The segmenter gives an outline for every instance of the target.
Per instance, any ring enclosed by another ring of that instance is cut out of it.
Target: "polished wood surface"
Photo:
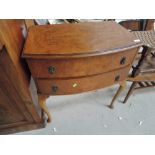
[[[130,66],[122,69],[109,72],[97,75],[80,78],[58,79],[38,79],[36,80],[38,87],[38,89],[39,93],[43,94],[54,95],[63,95],[79,93],[95,90],[108,86],[112,85],[121,81],[125,80],[129,70]],[[56,89],[56,90],[53,89],[57,88]]]
[[[31,116],[26,109],[26,106],[21,104],[22,100],[22,98],[18,95],[17,91],[19,91],[20,90],[16,90],[15,86],[11,83],[19,79],[15,79],[15,74],[17,74],[16,70],[15,70],[13,65],[5,49],[2,50],[0,57],[0,63],[1,69],[0,74],[1,72],[0,81],[1,85],[0,86],[3,91],[5,94],[5,95],[0,97],[4,98],[2,97],[6,96],[10,102],[8,103],[11,104],[16,103],[17,106],[14,106],[15,109],[19,110],[19,113],[23,114],[24,117],[25,115],[25,120],[27,119],[33,122],[33,120]],[[10,117],[13,117],[14,113],[12,113]],[[2,104],[5,104],[5,101],[3,101],[4,103]],[[7,114],[7,111],[6,112]]]
[[[54,56],[59,56],[57,57],[64,56],[64,57],[68,56],[91,55],[98,54],[100,55],[109,52],[114,52],[119,51],[122,49],[128,48],[132,48],[136,46],[139,46],[139,42],[135,41],[136,40],[137,40],[135,36],[131,34],[124,28],[118,24],[114,22],[110,22],[92,23],[87,22],[85,23],[63,24],[57,25],[55,25],[33,26],[29,28],[28,36],[24,47],[23,56],[25,57],[29,57],[41,58],[38,56],[48,56],[48,59],[51,55],[54,59]]]
[[[137,48],[133,48],[135,49],[132,49],[116,53],[103,55],[99,56],[95,56],[80,58],[72,58],[48,59],[27,59],[28,64],[32,74],[34,78],[55,78],[70,77],[74,77],[87,76],[91,75],[98,74],[125,67],[130,64],[132,63],[134,57],[137,50]],[[49,71],[50,67],[53,67],[54,71],[52,73]]]
[[[137,31],[138,29],[139,31],[141,27],[140,22],[139,20],[124,20],[126,21],[122,21],[118,23],[127,29],[135,31],[136,30]]]
[[[30,99],[30,93],[28,89],[29,85],[30,73],[27,68],[26,65],[25,61],[20,59],[22,49],[24,44],[26,35],[25,33],[26,28],[24,24],[24,20],[0,20],[0,40],[2,40],[7,50],[9,56],[15,67],[15,68],[17,71],[18,72],[17,77],[20,75],[19,80],[17,85],[19,86],[20,92],[19,92],[24,100],[27,101]]]
[[[0,39],[2,47],[0,54],[0,69],[1,67],[0,76],[0,92],[1,90],[0,97],[0,133],[9,133],[16,132],[33,129],[38,127],[39,128],[44,126],[43,120],[41,117],[41,111],[37,111],[36,105],[38,104],[38,100],[36,98],[37,93],[33,86],[30,82],[30,72],[27,65],[24,60],[21,60],[21,53],[25,40],[26,34],[26,30],[24,20],[0,20]]]
[[[79,93],[90,91],[113,85],[114,84],[120,83],[121,86],[118,91],[117,94],[120,94],[124,87],[123,83],[125,81],[134,58],[137,52],[138,48],[141,44],[140,40],[138,40],[129,32],[124,28],[118,24],[114,22],[104,22],[100,23],[87,23],[65,24],[60,25],[38,26],[31,26],[29,30],[25,45],[23,50],[22,57],[26,59],[32,75],[34,78],[37,88],[37,90],[40,96],[53,95],[63,95]],[[44,100],[39,103],[50,121],[51,116],[49,112],[45,105],[45,101]],[[113,108],[114,102],[119,95],[116,95],[113,99],[111,103],[110,107]]]
[[[141,19],[135,20],[137,19],[132,20],[128,19],[130,20],[125,20],[118,23],[127,29],[134,31],[140,31],[149,30],[153,30],[154,28],[154,19]]]

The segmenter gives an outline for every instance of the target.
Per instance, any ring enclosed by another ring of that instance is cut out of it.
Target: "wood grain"
[[[36,79],[36,80],[38,87],[38,92],[42,94],[55,95],[64,95],[71,94],[80,93],[88,91],[95,90],[118,83],[119,82],[125,80],[126,77],[128,73],[129,67],[129,66],[119,70],[113,71],[107,73],[86,77],[81,78],[57,79]],[[116,76],[120,76],[120,79],[117,81],[115,81]],[[57,87],[57,91],[53,91],[52,88],[53,87]]]
[[[103,55],[98,56],[94,56],[81,58],[76,58],[62,59],[64,58],[56,59],[27,59],[28,64],[32,74],[34,78],[53,78],[72,77],[87,76],[97,74],[106,72],[117,69],[122,68],[130,64],[135,56],[137,49],[138,48],[133,48],[135,49],[132,49],[116,53]],[[48,69],[52,66],[55,69],[54,73],[50,73]],[[125,62],[123,63],[121,63],[121,62],[123,58],[125,58]]]
[[[14,71],[13,72],[15,71],[14,78],[17,80],[12,81],[12,83],[19,91],[18,92],[25,103],[27,103],[37,102],[37,100],[32,100],[32,95],[30,89],[29,91],[30,85],[30,74],[29,70],[25,61],[21,59],[21,54],[25,40],[25,35],[24,37],[23,30],[25,33],[26,28],[24,20],[0,20],[0,39],[4,44],[8,53],[8,54],[10,61],[14,67]],[[41,121],[36,111],[33,106],[28,106],[27,108],[32,114],[34,119],[38,122],[40,122]],[[7,63],[7,62],[8,61],[4,62]],[[7,68],[6,71],[8,71]],[[28,104],[26,104],[27,107]]]
[[[85,55],[91,55],[99,53],[114,52],[119,51],[122,49],[129,48],[133,48],[133,46],[139,46],[140,42],[134,42],[135,39],[136,41],[136,37],[129,32],[124,28],[118,24],[117,23],[108,21],[109,22],[93,23],[89,22],[83,23],[65,24],[55,25],[33,26],[29,29],[28,35],[25,46],[24,45],[23,57],[29,57],[31,54],[31,58],[34,57],[36,58],[42,55],[42,56],[46,56],[46,55],[54,57],[55,56],[65,56],[63,57],[74,55],[74,56]]]
[[[37,93],[32,90],[32,88],[30,82],[30,73],[28,69],[28,67],[24,60],[21,60],[20,55],[21,57],[21,53],[25,40],[26,30],[24,20],[0,20],[0,39],[2,47],[2,49],[0,53],[0,89],[1,93],[0,94],[0,110],[1,108],[0,116],[1,120],[0,127],[0,133],[5,131],[9,132],[9,130],[14,132],[19,131],[20,125],[24,125],[23,129],[21,130],[27,129],[31,129],[26,125],[33,124],[37,127],[37,123],[40,124],[42,123],[42,119],[34,104],[38,101],[34,99],[33,95]]]
[[[22,55],[23,58],[25,58],[29,66],[31,73],[34,78],[37,88],[38,92],[40,96],[57,95],[63,95],[80,93],[94,90],[106,87],[115,84],[122,83],[125,81],[134,58],[137,52],[137,48],[142,44],[134,35],[129,32],[124,28],[118,24],[114,22],[110,22],[92,23],[86,22],[88,23],[65,24],[55,25],[38,26],[34,26],[30,27]],[[48,110],[45,105],[44,99],[41,104],[43,111],[47,114],[49,121],[51,116]],[[115,100],[118,95],[116,95],[112,101],[111,108],[113,105]],[[117,94],[119,94],[124,87],[122,85]]]

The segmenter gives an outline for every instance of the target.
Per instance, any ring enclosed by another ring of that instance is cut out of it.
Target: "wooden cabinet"
[[[133,60],[137,52],[139,46],[141,45],[140,40],[137,40],[134,35],[133,35],[124,28],[114,22],[109,22],[93,23],[87,23],[65,24],[56,25],[36,26],[30,27],[27,38],[24,48],[23,52],[22,57],[26,59],[32,75],[34,77],[38,92],[40,96],[44,96],[40,104],[43,109],[48,115],[50,120],[50,115],[44,101],[48,95],[65,95],[70,94],[81,93],[87,91],[95,90],[101,88],[125,81],[127,76]],[[113,104],[112,101],[111,108]]]
[[[36,90],[33,84],[32,79],[30,81],[30,73],[26,64],[20,57],[22,48],[24,43],[24,38],[23,29],[26,36],[26,28],[23,20],[0,20],[0,77],[0,134],[4,134],[22,131],[30,130],[38,128],[44,127],[44,121],[41,116],[41,112],[36,106],[38,102]]]
[[[0,128],[1,128],[7,125],[5,124],[10,124],[19,122],[23,124],[26,120],[32,121],[31,115],[26,111],[26,107],[25,106],[21,104],[22,100],[18,94],[17,91],[12,83],[12,80],[18,80],[13,76],[17,73],[16,72],[13,67],[13,65],[10,60],[6,52],[6,50],[2,49],[0,56],[0,74],[1,72],[0,79]]]

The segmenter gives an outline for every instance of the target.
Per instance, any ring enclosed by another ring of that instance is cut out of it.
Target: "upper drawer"
[[[136,48],[116,53],[107,54],[98,56],[83,57],[75,58],[69,58],[49,59],[27,59],[27,61],[33,77],[40,78],[53,78],[72,77],[76,77],[85,76],[103,73],[106,72],[120,68],[124,67],[132,63],[132,62],[137,51],[137,48]]]

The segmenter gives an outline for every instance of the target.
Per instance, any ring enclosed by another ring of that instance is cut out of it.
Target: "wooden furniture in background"
[[[25,61],[21,59],[21,54],[27,33],[27,29],[24,20],[0,20],[0,134],[17,132],[22,131],[31,130],[37,128],[44,127],[44,121],[41,117],[41,111],[39,110],[36,90],[35,85],[31,82],[30,84],[30,79],[31,77],[30,72]]]
[[[128,76],[128,81],[132,82],[132,84],[123,102],[126,103],[129,97],[132,93],[135,90],[144,88],[153,87],[155,86],[155,31],[153,30],[149,30],[151,31],[136,31],[132,32],[133,34],[143,42],[143,49],[141,53],[139,53],[140,57],[139,56],[138,61],[133,67],[132,74]]]
[[[49,123],[51,121],[51,117],[45,104],[45,99],[50,95],[64,95],[71,94],[80,93],[97,89],[119,83],[121,85],[117,93],[118,95],[123,89],[125,84],[124,84],[133,60],[137,52],[138,47],[141,45],[140,41],[136,39],[136,37],[129,32],[118,24],[113,22],[90,23],[88,22],[86,23],[62,24],[58,25],[34,26],[30,27],[24,48],[23,52],[22,57],[25,58],[31,71],[33,77],[37,86],[38,93],[41,99],[40,104],[45,113],[47,114]],[[113,108],[114,101],[117,96],[117,94],[112,101],[110,107]]]
[[[27,27],[28,28],[35,25],[46,25],[50,24],[48,20],[46,19],[25,19],[25,23]]]
[[[135,19],[131,20],[125,20],[118,23],[127,29],[129,29],[133,31],[140,31],[149,30],[153,30],[154,28],[154,19],[140,19],[134,20]]]

